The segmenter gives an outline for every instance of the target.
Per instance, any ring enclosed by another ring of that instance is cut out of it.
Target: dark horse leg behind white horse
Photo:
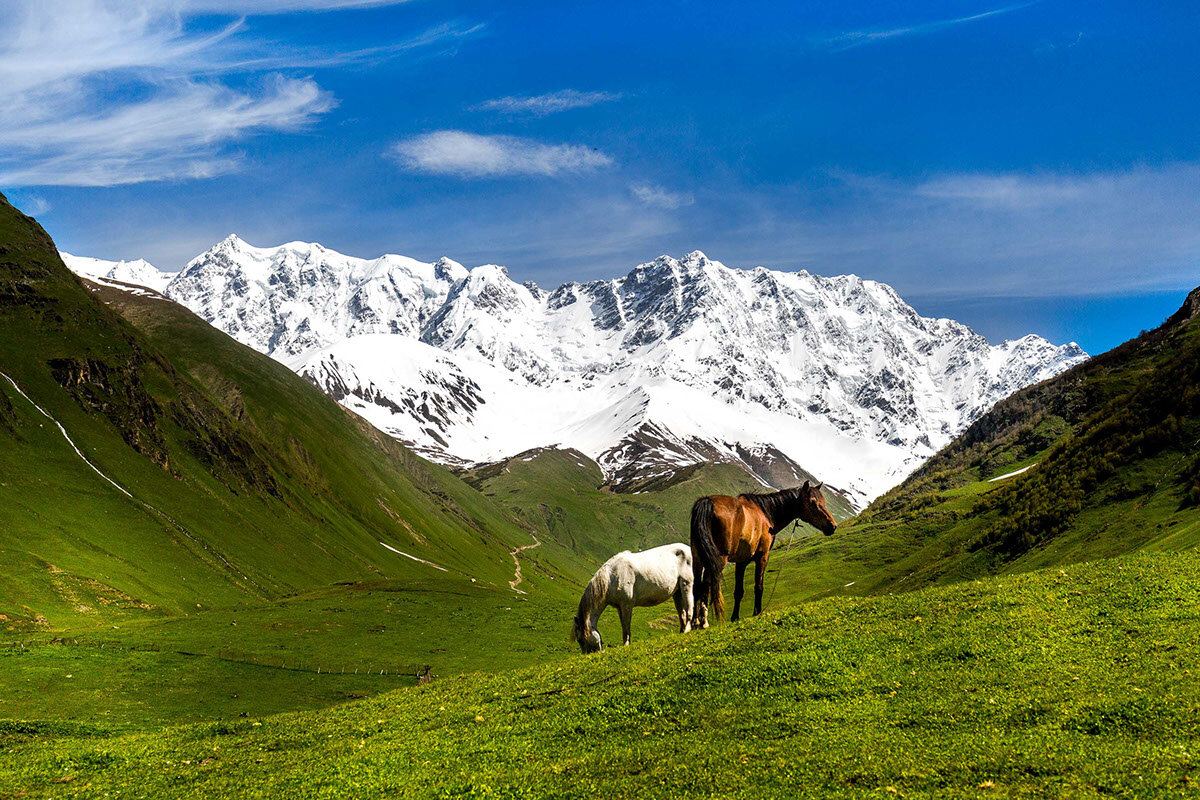
[[[743,562],[735,565],[736,569],[734,600],[734,609],[731,617],[731,621],[738,621],[740,614],[740,604],[744,594],[744,579],[746,568],[749,562]]]

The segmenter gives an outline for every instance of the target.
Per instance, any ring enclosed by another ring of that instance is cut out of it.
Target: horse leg
[[[738,621],[740,614],[740,603],[744,595],[744,578],[746,569],[749,562],[736,563],[736,576],[734,598],[734,609],[731,617],[731,621]]]
[[[762,601],[765,579],[766,568],[769,557],[769,551],[760,556],[755,562],[755,599],[754,616],[761,614],[762,608]]]
[[[695,619],[694,596],[691,583],[685,583],[683,592],[684,610],[687,620],[684,633],[692,630],[695,626]]]
[[[674,595],[674,599],[680,624],[680,634],[685,633],[691,630],[692,622],[693,605],[692,590],[691,583],[681,582]]]
[[[633,606],[629,603],[618,606],[618,611],[622,628],[624,645],[629,645],[631,636],[631,626]]]
[[[693,608],[692,619],[694,628],[701,629],[708,627],[706,602],[707,596],[706,571],[702,566],[697,565],[697,569],[692,586],[692,598]]]

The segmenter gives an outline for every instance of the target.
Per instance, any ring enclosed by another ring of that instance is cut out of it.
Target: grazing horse
[[[694,502],[691,519],[691,544],[697,568],[695,586],[696,627],[708,628],[707,604],[711,603],[718,619],[725,615],[720,580],[726,561],[732,561],[737,566],[734,610],[731,621],[739,619],[745,569],[750,560],[755,563],[755,615],[761,614],[764,578],[771,548],[779,531],[798,518],[807,522],[829,536],[836,530],[836,523],[826,507],[821,484],[812,484],[808,480],[802,486],[771,493],[742,494],[735,498],[721,495],[703,497]]]
[[[596,625],[601,614],[609,605],[617,607],[623,631],[623,644],[630,644],[632,611],[635,606],[654,606],[674,597],[682,634],[690,630],[693,607],[693,576],[691,547],[682,543],[674,543],[635,553],[626,551],[613,556],[601,566],[584,590],[574,622],[572,637],[586,654],[602,649],[603,644]]]

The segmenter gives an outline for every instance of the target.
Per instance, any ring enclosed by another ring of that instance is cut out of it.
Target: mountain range
[[[1055,345],[1035,334],[994,345],[958,321],[922,317],[887,285],[851,275],[824,277],[802,271],[730,268],[696,250],[678,259],[663,255],[617,279],[565,283],[551,291],[512,279],[501,265],[466,267],[445,257],[431,264],[395,254],[363,260],[303,241],[262,249],[231,235],[172,275],[141,261],[109,262],[62,254],[69,267],[92,280],[143,286],[170,297],[237,340],[280,361],[387,433],[432,459],[458,466],[501,460],[538,447],[573,448],[600,464],[610,488],[636,492],[696,464],[717,461],[741,465],[766,485],[784,485],[809,476],[832,483],[858,508],[896,484],[999,400],[1088,358],[1076,344]]]

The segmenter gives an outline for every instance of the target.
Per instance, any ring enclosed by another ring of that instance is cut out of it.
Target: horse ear
[[[823,488],[823,482],[818,484],[813,488],[819,489],[818,490]]]
[[[806,480],[803,486],[804,489],[809,489],[810,487],[810,481]]]

